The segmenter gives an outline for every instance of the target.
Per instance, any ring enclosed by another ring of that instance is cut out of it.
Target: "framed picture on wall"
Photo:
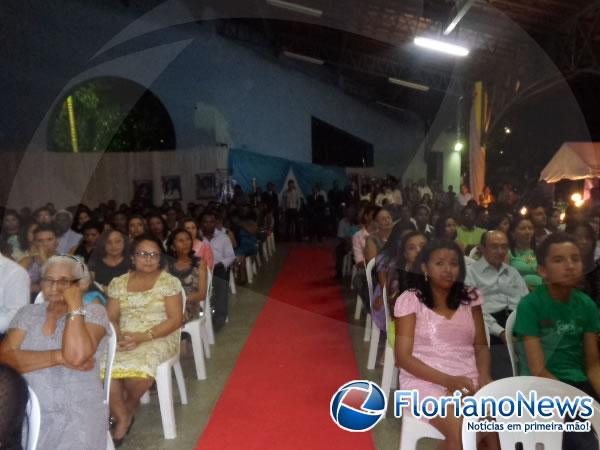
[[[162,186],[163,201],[178,201],[182,200],[181,187],[181,177],[177,175],[161,176]]]
[[[152,180],[133,180],[134,187],[134,202],[142,203],[144,205],[153,205],[153,184]]]
[[[217,184],[216,175],[213,173],[203,173],[195,175],[196,183],[196,200],[205,199],[212,199],[216,197],[217,191]]]

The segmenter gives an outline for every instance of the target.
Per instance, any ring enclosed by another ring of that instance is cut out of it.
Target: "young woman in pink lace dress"
[[[421,400],[427,396],[441,397],[458,391],[466,395],[472,395],[481,387],[490,382],[490,356],[486,338],[481,306],[483,301],[478,291],[466,288],[463,283],[466,272],[464,258],[458,245],[452,241],[434,241],[424,246],[413,269],[422,276],[414,277],[413,286],[397,299],[394,309],[396,321],[396,362],[400,370],[400,388],[404,390],[418,389]],[[450,411],[446,418],[437,417],[429,420],[446,438],[437,448],[447,450],[461,449],[461,419],[454,416],[454,412]],[[497,437],[487,434],[480,448],[497,448]]]

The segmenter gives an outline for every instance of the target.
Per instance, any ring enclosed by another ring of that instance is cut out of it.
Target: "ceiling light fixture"
[[[460,141],[457,141],[454,146],[454,150],[455,152],[459,152],[463,150],[464,148],[464,143]]]
[[[294,3],[289,2],[281,0],[265,0],[269,5],[283,9],[306,15],[319,18],[323,16],[323,11]]]
[[[430,87],[428,86],[417,83],[407,81],[400,79],[389,77],[388,80],[390,83],[413,89],[420,91],[425,92],[429,91]]]
[[[313,64],[319,65],[323,65],[325,61],[321,59],[316,58],[288,51],[283,51],[283,55],[289,58],[290,58]]]
[[[464,47],[437,40],[423,37],[416,37],[414,40],[414,44],[421,47],[436,51],[455,56],[464,57],[468,55],[470,51]]]

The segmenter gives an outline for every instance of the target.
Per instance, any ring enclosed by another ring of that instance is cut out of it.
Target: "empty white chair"
[[[180,396],[181,403],[186,406],[188,402],[186,386],[180,362],[180,353],[178,348],[177,354],[168,360],[160,364],[157,369],[156,383],[160,410],[164,437],[166,439],[175,439],[177,435],[174,409],[173,388],[171,371],[175,373],[176,380]],[[147,391],[141,398],[141,404],[147,404],[151,400]],[[186,295],[182,288],[182,297],[183,309],[185,310]]]
[[[28,387],[29,395],[29,400],[26,408],[27,420],[27,450],[36,450],[39,437],[41,422],[41,413],[39,399],[31,387]]]
[[[551,397],[566,397],[573,398],[579,396],[588,396],[584,392],[574,387],[556,380],[538,377],[522,376],[497,380],[481,388],[473,397],[479,398],[488,397],[501,398],[505,396],[514,398],[518,390],[527,396],[530,391],[537,391],[538,398],[544,396]],[[537,450],[541,444],[545,450],[562,450],[562,434],[555,432],[530,431],[526,432],[500,432],[498,435],[502,449],[514,449],[517,443],[521,441],[523,450]],[[522,417],[512,416],[508,418],[497,417],[495,422],[500,423],[511,422],[515,423],[540,422],[548,422],[561,420],[553,416],[546,418],[537,415],[535,418],[528,414],[527,408],[523,408]],[[464,450],[476,450],[476,433],[467,430],[469,423],[476,422],[477,418],[467,417],[463,419],[462,432],[462,442]],[[600,431],[600,415],[596,413],[589,420],[596,431]],[[593,402],[595,412],[598,412],[598,402]]]
[[[513,310],[508,317],[505,326],[505,335],[507,343],[507,346],[512,368],[513,376],[518,376],[518,357],[516,353],[513,330],[516,319],[516,310]]]

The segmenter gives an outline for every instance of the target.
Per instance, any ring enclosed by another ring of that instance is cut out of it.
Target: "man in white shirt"
[[[229,269],[235,259],[234,249],[225,231],[220,232],[216,230],[217,218],[214,212],[207,211],[203,215],[200,222],[203,241],[210,245],[214,257],[213,280],[213,297],[214,301],[212,306],[214,307],[213,322],[214,332],[219,331],[225,323],[228,315],[228,309]]]
[[[0,254],[0,342],[8,328],[11,321],[19,309],[30,303],[30,280],[26,270],[10,259]]]
[[[72,248],[78,245],[82,238],[82,235],[70,229],[73,221],[73,216],[68,210],[60,210],[54,215],[53,223],[58,240],[57,254],[68,254]]]
[[[461,191],[456,197],[459,204],[464,207],[473,198],[469,191],[469,189],[466,185],[462,185],[464,186],[461,186]]]
[[[301,204],[300,201],[300,195],[293,180],[288,181],[288,188],[283,192],[282,197],[283,208],[285,212],[285,239],[289,240],[291,235],[290,231],[293,225],[295,235],[297,240],[300,241],[299,216],[299,212]]]
[[[527,286],[518,271],[504,262],[508,253],[509,245],[506,235],[502,231],[493,230],[483,234],[480,247],[482,258],[468,267],[465,285],[477,288],[482,294],[485,301],[482,307],[484,318],[490,332],[492,360],[492,377],[495,379],[512,376],[511,368],[506,345],[505,326],[506,320],[511,312],[516,310],[521,299],[529,293]]]

